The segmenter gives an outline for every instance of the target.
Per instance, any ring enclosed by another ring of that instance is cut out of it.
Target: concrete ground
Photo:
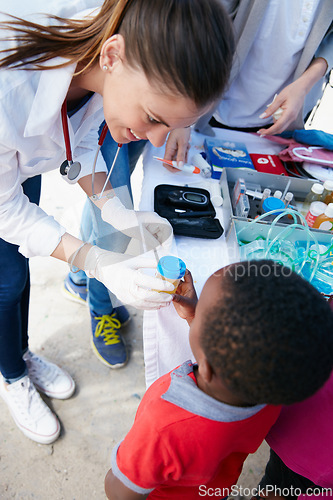
[[[105,499],[103,484],[105,474],[108,469],[111,449],[122,437],[130,427],[137,407],[145,389],[142,343],[142,313],[132,309],[132,322],[123,330],[130,352],[130,362],[124,369],[111,370],[100,362],[93,353],[90,344],[91,335],[89,310],[86,306],[69,301],[61,292],[63,280],[68,271],[68,265],[51,258],[32,258],[31,263],[31,281],[30,346],[33,351],[46,357],[67,369],[76,382],[76,392],[70,400],[62,401],[45,399],[61,421],[62,429],[60,438],[52,445],[40,445],[26,438],[16,427],[2,399],[0,401],[0,499],[76,500]],[[58,170],[44,176],[42,205],[60,221],[68,220],[66,225],[75,229],[78,224],[84,198],[76,186],[68,186],[60,177]]]
[[[124,369],[111,370],[102,364],[94,355],[90,345],[91,334],[89,312],[85,306],[71,302],[61,294],[63,280],[68,271],[68,266],[51,258],[33,258],[31,262],[32,287],[31,291],[30,346],[35,353],[44,355],[69,371],[75,380],[77,387],[74,396],[66,401],[61,401],[45,399],[61,421],[62,431],[59,439],[53,445],[40,445],[23,436],[14,423],[4,403],[0,398],[0,500],[104,500],[104,476],[109,467],[110,454],[113,447],[125,434],[131,426],[136,410],[145,390],[142,336],[142,312],[130,308],[133,320],[124,330],[124,335],[130,351],[130,361]],[[58,170],[44,175],[42,205],[47,212],[52,214],[72,232],[77,234],[84,197],[77,186],[69,186],[61,179]],[[243,488],[254,488],[262,475],[268,452],[267,444],[263,444],[259,450],[246,461],[239,485]],[[330,88],[328,99],[318,115],[326,120],[324,130],[333,133],[329,109],[333,109],[333,92]],[[133,185],[140,186],[140,168],[133,174],[138,176]]]

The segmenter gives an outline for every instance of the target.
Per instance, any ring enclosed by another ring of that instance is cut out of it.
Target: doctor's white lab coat
[[[75,68],[75,64],[64,68],[41,71],[11,70],[0,70],[0,237],[6,241],[19,246],[19,251],[26,257],[50,255],[58,245],[65,229],[39,207],[29,202],[22,189],[22,183],[28,178],[58,168],[65,159],[65,146],[61,118],[61,106],[66,96]],[[94,94],[86,104],[72,116],[69,122],[69,130],[73,161],[80,160],[82,167],[80,177],[90,174],[98,142],[98,130],[103,120],[102,96]],[[106,166],[100,154],[96,167],[96,172],[106,171]],[[54,64],[55,59],[48,64]]]

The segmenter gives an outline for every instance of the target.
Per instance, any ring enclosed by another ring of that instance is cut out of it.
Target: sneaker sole
[[[87,301],[86,301],[82,299],[78,296],[70,292],[66,289],[64,285],[63,285],[61,289],[61,291],[62,295],[73,302],[78,303],[82,305],[86,305],[87,307]]]
[[[93,342],[93,340],[91,337],[91,345],[94,353],[101,362],[106,366],[107,366],[112,369],[118,369],[123,367],[127,364],[128,360],[127,358],[126,361],[122,363],[118,363],[113,365],[109,364],[99,353]]]
[[[18,422],[15,416],[8,403],[5,395],[1,389],[0,395],[6,404],[9,411],[16,425],[26,437],[40,444],[50,444],[57,440],[59,436],[61,429],[60,424],[56,416],[54,414],[57,424],[57,428],[55,432],[51,435],[47,436],[43,436],[39,434],[33,432],[28,429]]]

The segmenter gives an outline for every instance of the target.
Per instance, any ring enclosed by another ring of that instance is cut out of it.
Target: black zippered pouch
[[[174,234],[193,237],[211,239],[218,239],[223,233],[223,229],[218,219],[216,217],[216,213],[210,199],[210,193],[204,189],[187,186],[187,187],[164,184],[155,187],[154,194],[154,209],[160,216],[165,218],[169,221],[173,228]]]

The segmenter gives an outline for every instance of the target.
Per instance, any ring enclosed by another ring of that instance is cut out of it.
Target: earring
[[[103,71],[107,71],[109,69],[107,65],[103,65],[102,68]]]

